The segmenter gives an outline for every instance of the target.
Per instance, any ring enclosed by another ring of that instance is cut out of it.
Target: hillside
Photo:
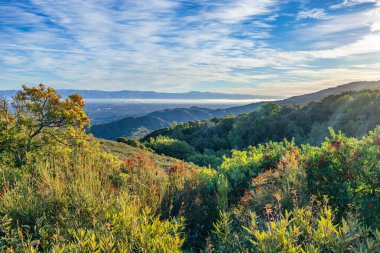
[[[336,95],[331,95],[318,102],[312,102],[305,106],[301,105],[285,105],[281,107],[277,104],[269,103],[261,106],[259,110],[246,114],[242,114],[235,117],[214,118],[210,120],[191,122],[177,125],[171,128],[161,129],[148,134],[141,140],[146,142],[147,146],[161,153],[173,155],[172,148],[168,147],[168,143],[180,142],[189,151],[185,159],[204,166],[210,164],[218,167],[224,154],[229,154],[228,149],[242,149],[270,141],[280,141],[286,138],[290,141],[293,137],[297,144],[306,144],[319,145],[329,134],[327,130],[330,127],[349,136],[359,137],[380,124],[380,91],[363,90],[346,92]],[[178,158],[184,158],[183,154],[177,152]]]
[[[349,91],[359,91],[365,89],[376,90],[380,90],[380,81],[364,82],[365,81],[361,82],[354,82],[322,90],[318,92],[303,95],[291,97],[279,102],[280,105],[285,104],[303,104],[305,105],[312,101],[319,101],[326,97],[330,95],[337,94]]]
[[[91,127],[90,131],[95,137],[114,140],[119,137],[126,136],[130,136],[140,128],[143,127],[150,131],[170,127],[174,121],[181,122],[185,122],[190,120],[195,121],[207,119],[213,117],[213,110],[205,108],[192,107],[188,108],[168,109],[160,111],[153,112],[141,117],[128,117],[121,120],[105,124],[95,125]]]
[[[204,168],[193,170],[183,163],[162,161],[169,166],[163,170],[159,161],[161,157],[115,142],[99,140],[107,154],[100,152],[93,141],[88,146],[67,154],[60,152],[54,154],[33,150],[31,154],[37,158],[20,168],[8,164],[10,158],[0,153],[0,161],[4,161],[0,186],[2,191],[0,208],[2,236],[0,247],[9,252],[150,252],[198,252],[213,249],[217,252],[234,252],[238,248],[242,252],[269,252],[256,247],[276,248],[307,251],[311,246],[319,252],[342,252],[336,248],[349,248],[356,252],[376,252],[380,249],[379,226],[380,209],[378,184],[372,180],[378,175],[379,162],[373,157],[380,152],[380,128],[361,139],[354,139],[335,134],[320,147],[301,149],[289,142],[271,143],[245,151],[235,151],[231,157],[224,158],[223,164],[215,170]],[[365,176],[357,176],[365,166]],[[119,156],[122,160],[112,159],[111,154]],[[71,146],[62,146],[68,150]]]
[[[128,117],[121,120],[105,124],[99,125],[95,125],[91,127],[90,131],[95,137],[113,140],[121,136],[130,136],[141,127],[145,127],[147,129],[151,131],[155,129],[159,129],[164,128],[171,126],[171,124],[159,118],[151,116],[149,114],[141,117]]]
[[[167,171],[171,169],[173,164],[182,163],[182,161],[172,157],[158,154],[145,150],[135,147],[119,142],[102,139],[96,140],[100,143],[101,149],[105,152],[115,155],[121,160],[125,160],[133,157],[137,154],[142,154],[146,157],[153,160],[156,165],[161,168]],[[186,163],[187,169],[193,169],[197,168],[196,164]]]
[[[141,127],[143,127],[150,131],[153,131],[171,126],[174,121],[179,123],[182,122],[194,121],[221,117],[231,114],[236,115],[244,113],[248,113],[257,110],[262,105],[266,103],[264,102],[257,103],[223,109],[218,109],[214,110],[210,109],[197,107],[187,108],[169,109],[155,112],[139,117],[129,117],[116,121],[105,124],[91,126],[93,127],[89,130],[95,137],[109,139],[116,139],[117,137],[130,136]],[[380,89],[380,81],[375,82],[358,82],[346,84],[320,91],[319,92],[292,97],[284,100],[270,102],[280,105],[301,104],[306,104],[312,101],[319,101],[325,97],[334,94],[338,94],[347,91],[355,91],[365,89],[375,90]]]
[[[139,141],[123,138],[117,140],[131,145],[95,138],[85,133],[85,127],[89,122],[83,110],[84,104],[80,95],[61,100],[55,90],[41,86],[32,88],[24,87],[11,101],[19,106],[16,111],[0,98],[0,179],[0,252],[28,253],[45,252],[167,252],[180,253],[213,252],[217,253],[248,252],[330,252],[334,253],[351,252],[371,253],[380,251],[380,125],[365,134],[364,130],[380,122],[380,91],[349,92],[331,96],[303,107],[266,104],[257,111],[236,117],[189,122],[175,127],[179,138],[189,138],[188,142],[160,136],[144,146]],[[204,154],[192,154],[196,143],[198,149],[229,149],[228,143],[220,142],[232,136],[244,141],[266,141],[260,145],[240,150],[230,150],[229,154],[220,158],[222,163],[214,167],[200,167],[151,152],[147,147],[170,152],[174,156],[181,154],[186,161]],[[330,129],[328,137],[318,146],[298,145],[293,141],[283,140],[276,142],[281,135],[298,133],[301,138],[308,128],[324,132],[330,123],[336,124],[349,133],[362,136],[358,138],[349,137]],[[229,135],[231,131],[236,131],[237,135]]]

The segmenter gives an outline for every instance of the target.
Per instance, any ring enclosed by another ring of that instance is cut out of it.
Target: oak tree
[[[65,143],[85,136],[84,127],[89,124],[89,119],[86,115],[83,109],[85,103],[80,95],[74,94],[64,99],[52,88],[46,87],[41,83],[36,87],[28,87],[24,84],[21,90],[9,101],[5,99],[0,99],[0,153],[7,153],[13,155],[17,164],[21,165],[25,163],[28,155],[31,151],[37,151],[43,147],[56,143]]]

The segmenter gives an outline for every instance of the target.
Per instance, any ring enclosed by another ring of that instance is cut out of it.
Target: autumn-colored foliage
[[[0,112],[0,148],[2,152],[8,152],[15,154],[15,160],[18,165],[24,164],[28,154],[32,150],[46,148],[50,144],[66,142],[72,141],[76,142],[84,138],[83,128],[89,124],[89,120],[83,110],[84,102],[80,95],[74,94],[65,99],[61,99],[61,97],[54,89],[45,87],[42,83],[39,86],[30,88],[24,85],[22,90],[15,95],[10,102],[3,99],[0,100],[1,105]]]

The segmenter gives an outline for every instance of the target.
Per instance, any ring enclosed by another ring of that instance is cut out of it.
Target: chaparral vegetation
[[[380,126],[380,91],[351,92],[333,96],[306,106],[280,106],[267,104],[258,111],[238,116],[176,125],[171,129],[152,134],[141,142],[122,138],[115,142],[97,139],[87,134],[89,120],[83,110],[84,102],[78,94],[62,98],[52,89],[42,85],[32,88],[24,86],[11,100],[1,99],[0,118],[0,252],[316,252],[380,252]]]

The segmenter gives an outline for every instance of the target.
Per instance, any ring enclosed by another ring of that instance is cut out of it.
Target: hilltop
[[[244,113],[248,113],[256,110],[267,102],[260,102],[241,106],[232,107],[224,109],[211,109],[196,107],[186,108],[168,109],[150,113],[144,116],[136,117],[127,117],[123,119],[105,124],[95,125],[89,131],[96,137],[108,139],[115,139],[124,136],[130,136],[140,128],[142,127],[148,131],[153,131],[171,126],[173,122],[179,122],[196,121],[226,116],[230,114],[237,115]],[[376,90],[380,88],[380,81],[373,82],[356,82],[342,85],[332,88],[327,89],[314,93],[291,97],[286,99],[270,102],[278,105],[303,104],[305,105],[313,101],[319,101],[330,95],[337,94],[347,91],[354,91],[366,89]]]

